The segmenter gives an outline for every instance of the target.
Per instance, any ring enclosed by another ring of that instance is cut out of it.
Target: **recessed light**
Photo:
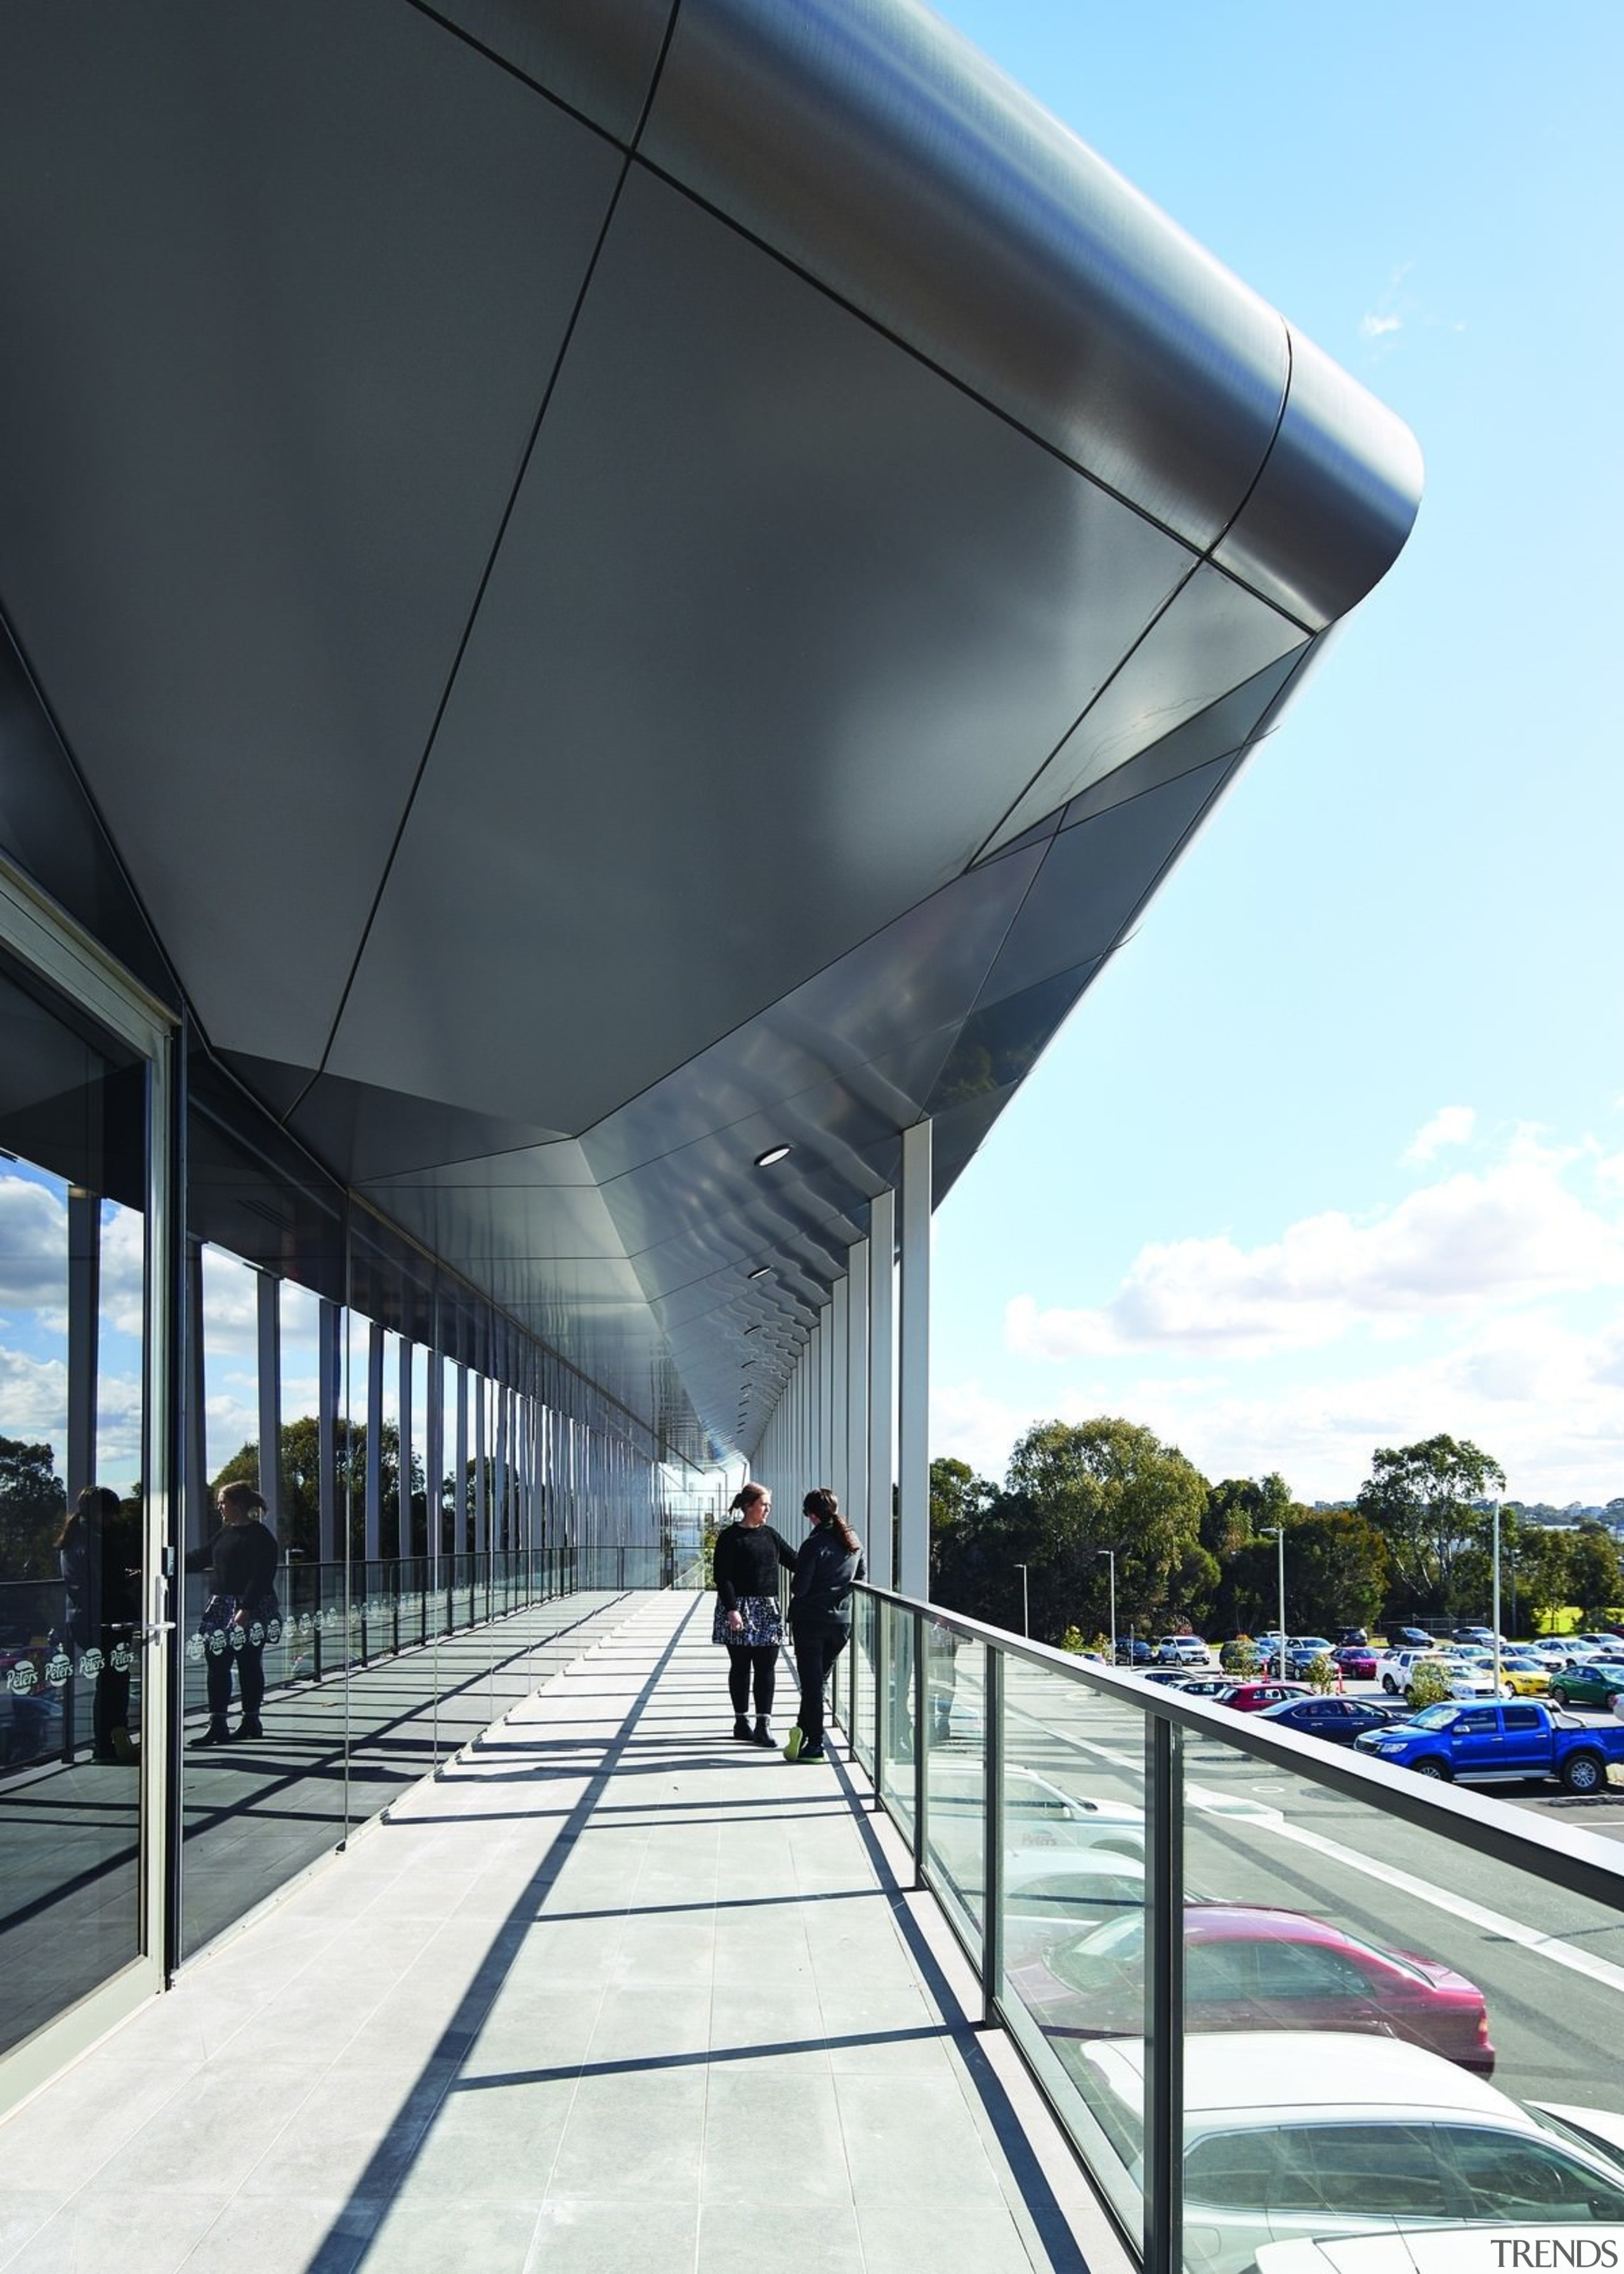
[[[747,1276],[749,1280],[754,1280],[768,1275],[771,1268],[766,1264],[751,1270]]]
[[[793,1148],[789,1142],[783,1142],[771,1148],[756,1157],[755,1164],[758,1169],[773,1165],[787,1157]]]

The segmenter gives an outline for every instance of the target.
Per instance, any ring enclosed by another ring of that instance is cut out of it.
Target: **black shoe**
[[[190,1742],[189,1750],[199,1750],[220,1746],[231,1743],[231,1731],[224,1721],[211,1721],[206,1729]]]
[[[744,1715],[737,1715],[733,1726],[733,1736],[735,1740],[746,1742],[753,1742],[753,1735],[748,1720]]]
[[[776,1743],[771,1735],[768,1719],[765,1715],[757,1715],[752,1736],[752,1742],[760,1746],[776,1749]]]
[[[256,1720],[251,1721],[244,1719],[232,1734],[235,1740],[255,1740],[263,1739],[265,1732],[261,1724]]]
[[[810,1761],[822,1762],[827,1758],[823,1743],[819,1742],[812,1744],[803,1744],[797,1758],[801,1762]]]

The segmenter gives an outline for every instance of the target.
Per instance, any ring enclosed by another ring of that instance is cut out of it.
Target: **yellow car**
[[[1530,1657],[1502,1657],[1501,1672],[1504,1680],[1518,1697],[1540,1695],[1549,1691],[1550,1670],[1538,1660]]]

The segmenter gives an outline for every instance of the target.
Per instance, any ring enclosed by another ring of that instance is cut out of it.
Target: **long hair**
[[[114,1517],[120,1513],[122,1504],[117,1495],[107,1487],[86,1486],[79,1495],[75,1507],[66,1517],[53,1543],[56,1548],[60,1549],[80,1533],[94,1527],[100,1519]]]
[[[768,1497],[766,1488],[755,1481],[747,1481],[729,1504],[729,1514],[741,1514],[757,1502]]]
[[[826,1525],[838,1532],[848,1554],[858,1552],[861,1544],[857,1535],[840,1516],[838,1496],[829,1488],[816,1488],[808,1493],[803,1502],[803,1515],[816,1517],[820,1525]]]

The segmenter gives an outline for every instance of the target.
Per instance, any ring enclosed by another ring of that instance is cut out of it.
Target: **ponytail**
[[[838,1532],[847,1553],[858,1553],[861,1544],[857,1535],[840,1516],[838,1498],[834,1492],[827,1488],[815,1488],[807,1495],[803,1502],[803,1514],[816,1517],[821,1525],[827,1525]]]

